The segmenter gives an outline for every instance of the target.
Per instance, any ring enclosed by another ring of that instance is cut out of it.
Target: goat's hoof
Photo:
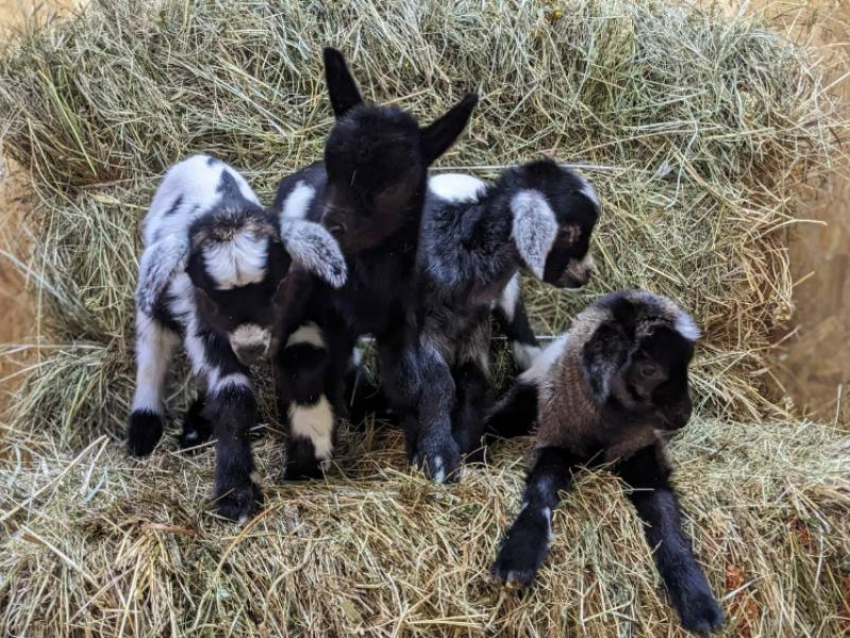
[[[453,439],[450,436],[447,440],[433,441],[420,444],[420,448],[416,456],[416,465],[421,466],[427,477],[438,483],[457,482],[458,478],[458,471],[461,459],[459,450]]]
[[[247,485],[226,489],[217,490],[217,497],[215,503],[215,509],[218,515],[228,519],[242,523],[246,522],[254,516],[262,502],[262,490],[253,481],[249,481]]]
[[[674,601],[680,616],[682,624],[686,630],[702,635],[706,635],[721,628],[724,622],[724,615],[711,592],[706,585],[681,590],[674,596]]]
[[[133,456],[140,457],[150,455],[161,438],[163,430],[163,421],[161,415],[146,411],[133,411],[129,418],[127,434],[127,444],[128,450]]]
[[[512,551],[510,547],[507,546],[501,550],[497,559],[493,565],[491,571],[497,581],[508,589],[515,590],[520,590],[530,586],[536,575],[536,568],[534,564],[524,559],[524,557]]]
[[[212,424],[208,419],[204,417],[200,410],[193,404],[184,416],[182,431],[178,441],[182,450],[197,448],[207,442],[212,437]]]
[[[321,480],[324,476],[324,466],[326,462],[318,462],[310,464],[294,463],[285,467],[282,480],[289,481]]]

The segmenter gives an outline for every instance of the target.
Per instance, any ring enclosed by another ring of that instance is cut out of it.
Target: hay
[[[89,632],[95,635],[355,635],[496,635],[682,635],[658,581],[639,523],[611,475],[601,472],[584,477],[555,519],[556,545],[536,587],[521,599],[501,595],[486,575],[500,536],[517,508],[521,489],[520,461],[527,439],[499,449],[492,468],[466,471],[459,486],[442,488],[406,471],[401,437],[395,432],[351,436],[326,484],[282,485],[279,437],[268,435],[255,445],[268,503],[263,512],[243,529],[220,522],[207,513],[214,454],[210,448],[193,457],[165,451],[139,464],[102,435],[78,453],[58,444],[50,431],[9,429],[3,454],[17,453],[1,468],[3,523],[13,534],[0,541],[0,631],[4,635],[51,636]],[[774,422],[757,425],[698,420],[672,446],[699,556],[730,618],[731,636],[836,636],[848,627],[846,601],[850,555],[850,439],[825,426]]]
[[[601,0],[559,6],[512,0],[481,2],[274,1],[231,3],[99,0],[78,18],[26,33],[0,58],[0,128],[4,152],[31,170],[41,203],[34,210],[32,254],[4,250],[30,278],[38,294],[35,355],[8,424],[0,424],[0,523],[11,535],[0,540],[0,635],[309,634],[532,635],[558,629],[593,636],[678,634],[636,521],[604,472],[582,481],[574,499],[557,515],[558,545],[536,588],[522,601],[500,596],[484,576],[496,543],[518,501],[523,440],[500,449],[491,467],[467,472],[460,485],[443,490],[407,472],[396,433],[350,433],[328,483],[281,486],[278,437],[266,436],[255,447],[269,507],[243,530],[212,519],[205,508],[212,484],[212,452],[184,457],[166,443],[150,461],[127,460],[120,445],[131,389],[132,291],[137,270],[138,224],[163,169],[190,152],[212,152],[245,170],[267,202],[280,175],[317,158],[331,122],[319,66],[321,46],[334,43],[348,53],[368,97],[394,101],[427,120],[443,110],[477,82],[483,99],[466,137],[440,164],[489,177],[501,167],[546,152],[585,166],[604,202],[604,219],[595,241],[600,274],[587,291],[573,297],[529,283],[527,297],[539,333],[558,333],[587,301],[607,289],[641,286],[672,296],[693,312],[707,332],[694,375],[701,414],[674,446],[698,549],[737,635],[835,635],[848,628],[850,441],[831,427],[764,418],[780,410],[770,402],[769,335],[791,312],[786,232],[797,216],[799,196],[839,156],[835,144],[848,130],[824,84],[824,69],[810,52],[759,24],[664,2]],[[189,388],[173,385],[172,414],[179,415]]]
[[[36,216],[42,241],[33,268],[50,276],[45,294],[72,287],[75,298],[56,298],[50,316],[59,332],[80,339],[79,324],[99,325],[104,303],[120,315],[112,333],[118,358],[130,321],[130,296],[124,293],[135,279],[133,238],[156,179],[166,167],[191,152],[210,151],[249,171],[267,201],[279,176],[319,157],[330,120],[320,66],[320,47],[332,42],[347,51],[368,97],[395,101],[423,117],[433,117],[477,83],[483,98],[470,130],[442,165],[492,175],[490,168],[527,160],[546,150],[565,160],[602,168],[591,173],[606,208],[596,240],[601,268],[595,283],[576,298],[530,285],[530,304],[540,333],[561,332],[577,309],[604,290],[642,285],[681,301],[708,330],[695,377],[702,401],[714,412],[753,416],[764,412],[768,334],[790,314],[790,278],[783,236],[802,185],[833,161],[835,136],[846,131],[811,53],[760,26],[665,3],[594,1],[563,6],[562,17],[534,3],[505,0],[485,3],[351,2],[152,3],[105,0],[88,8],[81,19],[40,30],[16,43],[0,63],[0,109],[7,153],[32,170],[50,203]],[[104,184],[119,182],[120,191],[103,191]]]

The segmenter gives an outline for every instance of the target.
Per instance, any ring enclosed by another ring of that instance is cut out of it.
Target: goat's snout
[[[669,431],[673,431],[681,429],[689,422],[692,412],[692,402],[688,399],[666,411],[664,415],[664,428]]]
[[[244,365],[249,366],[255,365],[263,361],[269,356],[271,349],[271,335],[269,330],[256,325],[242,325],[229,335],[229,339],[231,347],[238,360]]]
[[[559,282],[559,287],[570,289],[576,289],[584,287],[589,281],[594,271],[594,261],[592,256],[588,254],[581,260],[571,262],[564,272]]]

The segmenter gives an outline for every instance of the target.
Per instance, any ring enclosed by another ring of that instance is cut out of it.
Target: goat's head
[[[344,259],[335,240],[320,225],[300,220],[288,221],[280,229],[277,216],[254,206],[247,206],[237,210],[230,209],[199,219],[190,230],[190,250],[187,266],[187,272],[194,286],[196,304],[201,321],[216,333],[227,340],[242,365],[251,366],[271,357],[277,349],[279,338],[277,330],[292,301],[290,273],[298,266],[336,287],[344,285],[346,274]]]
[[[470,94],[448,112],[427,127],[420,127],[412,115],[396,107],[365,104],[341,54],[333,49],[325,49],[324,58],[329,94],[336,122],[326,143],[324,158],[328,176],[325,209],[321,222],[338,240],[345,254],[354,254],[379,246],[388,238],[409,229],[412,236],[417,232],[426,188],[427,168],[448,149],[466,125],[477,100],[477,95]]]
[[[590,252],[590,239],[600,213],[600,205],[595,192],[588,182],[572,171],[550,160],[541,160],[513,168],[506,172],[496,187],[510,199],[509,205],[513,216],[513,238],[522,260],[535,276],[547,283],[562,288],[580,288],[586,284],[592,272],[593,262]]]
[[[582,314],[599,323],[582,349],[582,370],[598,405],[612,407],[630,417],[622,422],[633,420],[666,430],[675,430],[685,426],[690,418],[692,407],[689,389],[688,370],[700,332],[691,316],[668,298],[642,291],[629,291],[606,294]]]

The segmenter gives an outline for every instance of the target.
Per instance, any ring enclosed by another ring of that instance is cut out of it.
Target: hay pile
[[[828,426],[771,419],[766,358],[770,333],[790,312],[790,287],[785,241],[799,195],[836,156],[835,139],[846,131],[812,54],[760,25],[660,2],[605,0],[560,5],[506,0],[487,2],[274,1],[231,3],[99,0],[76,19],[27,34],[0,58],[0,128],[4,152],[32,170],[42,202],[30,223],[36,240],[32,254],[15,257],[37,287],[39,355],[16,398],[14,415],[0,430],[0,521],[10,536],[0,540],[0,634],[53,636],[70,626],[79,634],[311,634],[526,635],[549,627],[596,636],[677,632],[634,517],[605,473],[583,480],[575,497],[557,516],[558,544],[537,588],[524,601],[501,597],[484,576],[496,542],[518,501],[523,441],[501,448],[491,468],[467,472],[460,486],[441,489],[406,471],[394,432],[352,434],[328,483],[281,486],[278,436],[269,434],[255,447],[269,507],[246,529],[224,526],[204,510],[212,479],[212,450],[187,458],[166,443],[150,461],[127,460],[120,445],[131,391],[132,292],[137,266],[138,224],[163,169],[190,152],[212,152],[245,171],[267,202],[279,176],[318,157],[331,122],[320,71],[320,47],[334,43],[348,54],[366,95],[382,102],[392,99],[427,120],[477,84],[484,99],[466,136],[440,165],[490,176],[501,166],[548,153],[585,166],[604,202],[604,220],[595,240],[600,274],[590,289],[574,298],[528,285],[528,304],[540,333],[559,332],[589,299],[608,289],[643,286],[680,300],[706,328],[705,345],[695,368],[701,415],[675,445],[698,551],[739,635],[831,635],[848,628],[850,440]],[[170,407],[179,415],[188,388],[177,387]]]

